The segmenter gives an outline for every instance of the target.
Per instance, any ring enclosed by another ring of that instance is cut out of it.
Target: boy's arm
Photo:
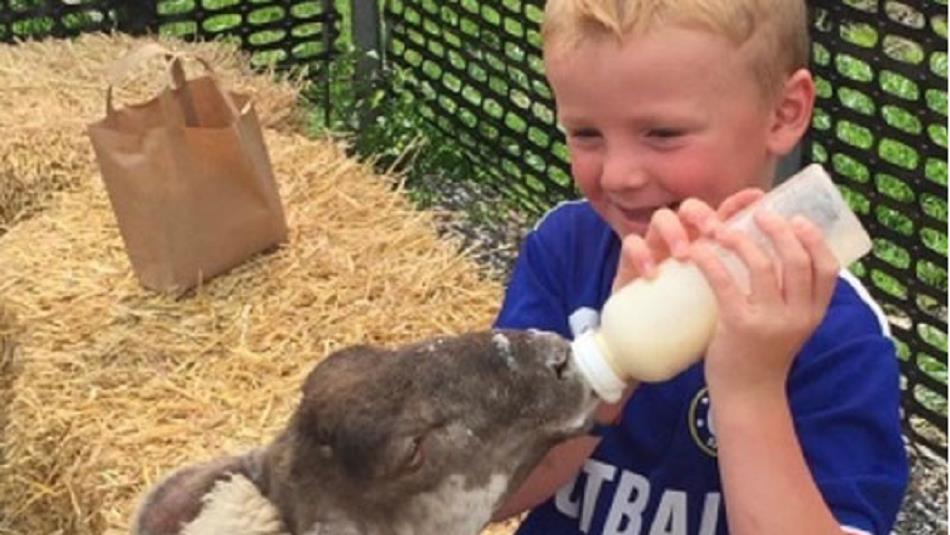
[[[717,223],[707,224],[694,217],[710,211],[682,203],[678,221],[655,219],[651,225],[666,243],[666,251],[675,251],[675,241],[691,241],[698,236],[687,233],[687,225],[702,229],[701,238],[715,237],[719,244],[739,255],[751,273],[752,294],[742,294],[705,242],[692,243],[690,256],[700,266],[716,293],[720,311],[716,331],[705,356],[705,376],[712,402],[719,465],[730,528],[733,533],[885,533],[892,527],[907,484],[907,463],[900,431],[897,359],[887,335],[886,320],[873,318],[872,308],[864,304],[856,314],[837,315],[824,338],[826,347],[808,349],[813,357],[789,374],[795,356],[823,320],[838,278],[839,267],[816,228],[806,222],[789,222],[764,214],[756,222],[770,237],[778,258],[776,264],[755,245],[742,237],[725,235]],[[657,248],[641,242],[632,248],[640,266],[649,263]],[[725,220],[728,205],[745,204],[738,195],[722,204],[717,215]]]
[[[551,449],[516,491],[509,495],[493,516],[493,521],[499,521],[531,509],[547,500],[576,475],[598,445],[600,438],[592,436],[581,436],[561,443]],[[624,407],[635,389],[635,385],[628,388],[620,401],[615,404],[602,403],[595,416],[595,422],[601,425],[615,425],[620,419]]]
[[[727,514],[742,528],[744,518],[752,521],[755,514],[777,525],[810,528],[809,523],[833,515],[832,521],[847,533],[889,533],[902,502],[908,479],[907,457],[901,435],[899,373],[894,347],[869,306],[843,301],[831,311],[818,336],[810,341],[789,378],[786,390],[769,394],[763,390],[754,401],[724,394],[713,402],[723,488],[727,496]],[[847,275],[840,283],[847,295]]]
[[[792,422],[791,412],[784,389],[761,392],[752,399],[732,399],[727,394],[715,398],[715,421],[717,437],[717,447],[723,492],[726,497],[726,511],[731,532],[737,535],[767,533],[839,534],[843,532],[822,496],[806,462]]]
[[[738,255],[749,270],[751,292],[743,292],[707,244],[693,245],[693,258],[709,280],[719,304],[719,319],[705,359],[705,374],[712,403],[722,484],[730,530],[736,534],[779,533],[844,533],[813,473],[831,474],[837,481],[823,483],[823,492],[844,482],[852,489],[841,492],[835,511],[844,518],[860,518],[863,525],[875,524],[875,531],[886,530],[880,509],[890,506],[882,491],[893,485],[870,482],[870,494],[853,496],[861,478],[872,477],[887,465],[863,454],[876,446],[855,443],[845,446],[846,441],[889,439],[889,433],[863,437],[866,413],[853,406],[860,398],[849,394],[860,385],[839,382],[847,376],[836,375],[839,407],[828,406],[827,396],[835,396],[835,390],[827,388],[818,408],[810,407],[809,418],[826,423],[821,430],[804,420],[798,424],[810,429],[808,438],[825,446],[857,450],[854,455],[873,462],[843,467],[825,466],[849,460],[813,450],[808,462],[791,416],[788,383],[793,360],[824,318],[837,281],[838,265],[818,229],[803,219],[788,221],[768,212],[757,214],[756,223],[768,235],[777,254],[774,260],[746,236],[730,231],[719,232],[718,243]],[[825,375],[809,371],[808,382],[823,382]],[[834,438],[814,438],[821,433],[846,439],[835,444]]]
[[[566,441],[551,449],[516,491],[509,495],[493,516],[492,521],[500,521],[533,508],[542,503],[556,493],[558,489],[574,477],[594,450],[599,442],[599,437],[583,436]]]

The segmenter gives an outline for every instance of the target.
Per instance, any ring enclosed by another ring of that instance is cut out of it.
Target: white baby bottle
[[[600,328],[587,331],[576,338],[571,347],[576,366],[599,396],[608,403],[618,401],[626,384],[632,380],[647,382],[664,381],[683,371],[700,358],[711,338],[717,320],[717,307],[714,295],[701,271],[694,264],[670,258],[661,263],[652,279],[637,279],[614,293],[603,306]],[[802,215],[820,228],[830,248],[842,266],[847,266],[871,250],[871,240],[823,168],[817,164],[812,164],[774,189],[761,199],[726,221],[724,225],[746,233],[771,252],[771,243],[753,221],[753,212],[765,206],[785,218]],[[717,246],[715,251],[740,285],[748,289],[748,276],[743,263],[731,252]]]

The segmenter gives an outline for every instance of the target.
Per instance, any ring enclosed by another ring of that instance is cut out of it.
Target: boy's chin
[[[637,221],[621,218],[610,222],[610,226],[618,237],[622,240],[627,236],[633,234],[645,236],[649,226],[649,222],[645,221]]]

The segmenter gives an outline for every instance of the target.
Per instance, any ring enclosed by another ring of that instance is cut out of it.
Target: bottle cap
[[[626,384],[616,373],[610,365],[596,340],[594,330],[589,330],[576,338],[571,342],[573,360],[576,368],[600,398],[609,403],[615,403],[620,400]]]

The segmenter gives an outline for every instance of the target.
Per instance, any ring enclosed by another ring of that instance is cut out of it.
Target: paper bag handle
[[[169,74],[172,87],[184,87],[185,78],[181,64],[173,61],[175,55],[167,49],[156,43],[147,43],[128,53],[117,61],[110,70],[108,76],[108,84],[106,94],[106,113],[108,117],[115,113],[113,95],[113,88],[125,79],[129,71],[139,64],[144,62],[156,56],[164,56],[168,62]],[[193,110],[186,109],[186,113]]]
[[[223,90],[218,82],[218,77],[212,65],[205,58],[196,55],[174,52],[156,43],[147,43],[130,52],[115,63],[108,75],[109,81],[106,93],[106,113],[108,117],[115,113],[113,97],[113,88],[125,79],[129,71],[139,64],[156,56],[164,56],[168,63],[170,87],[181,90],[185,92],[185,106],[186,124],[197,124],[197,117],[192,98],[188,93],[185,74],[181,61],[185,57],[197,60],[210,75],[211,81],[223,100],[227,108],[234,118],[240,117],[240,113],[230,94]]]

